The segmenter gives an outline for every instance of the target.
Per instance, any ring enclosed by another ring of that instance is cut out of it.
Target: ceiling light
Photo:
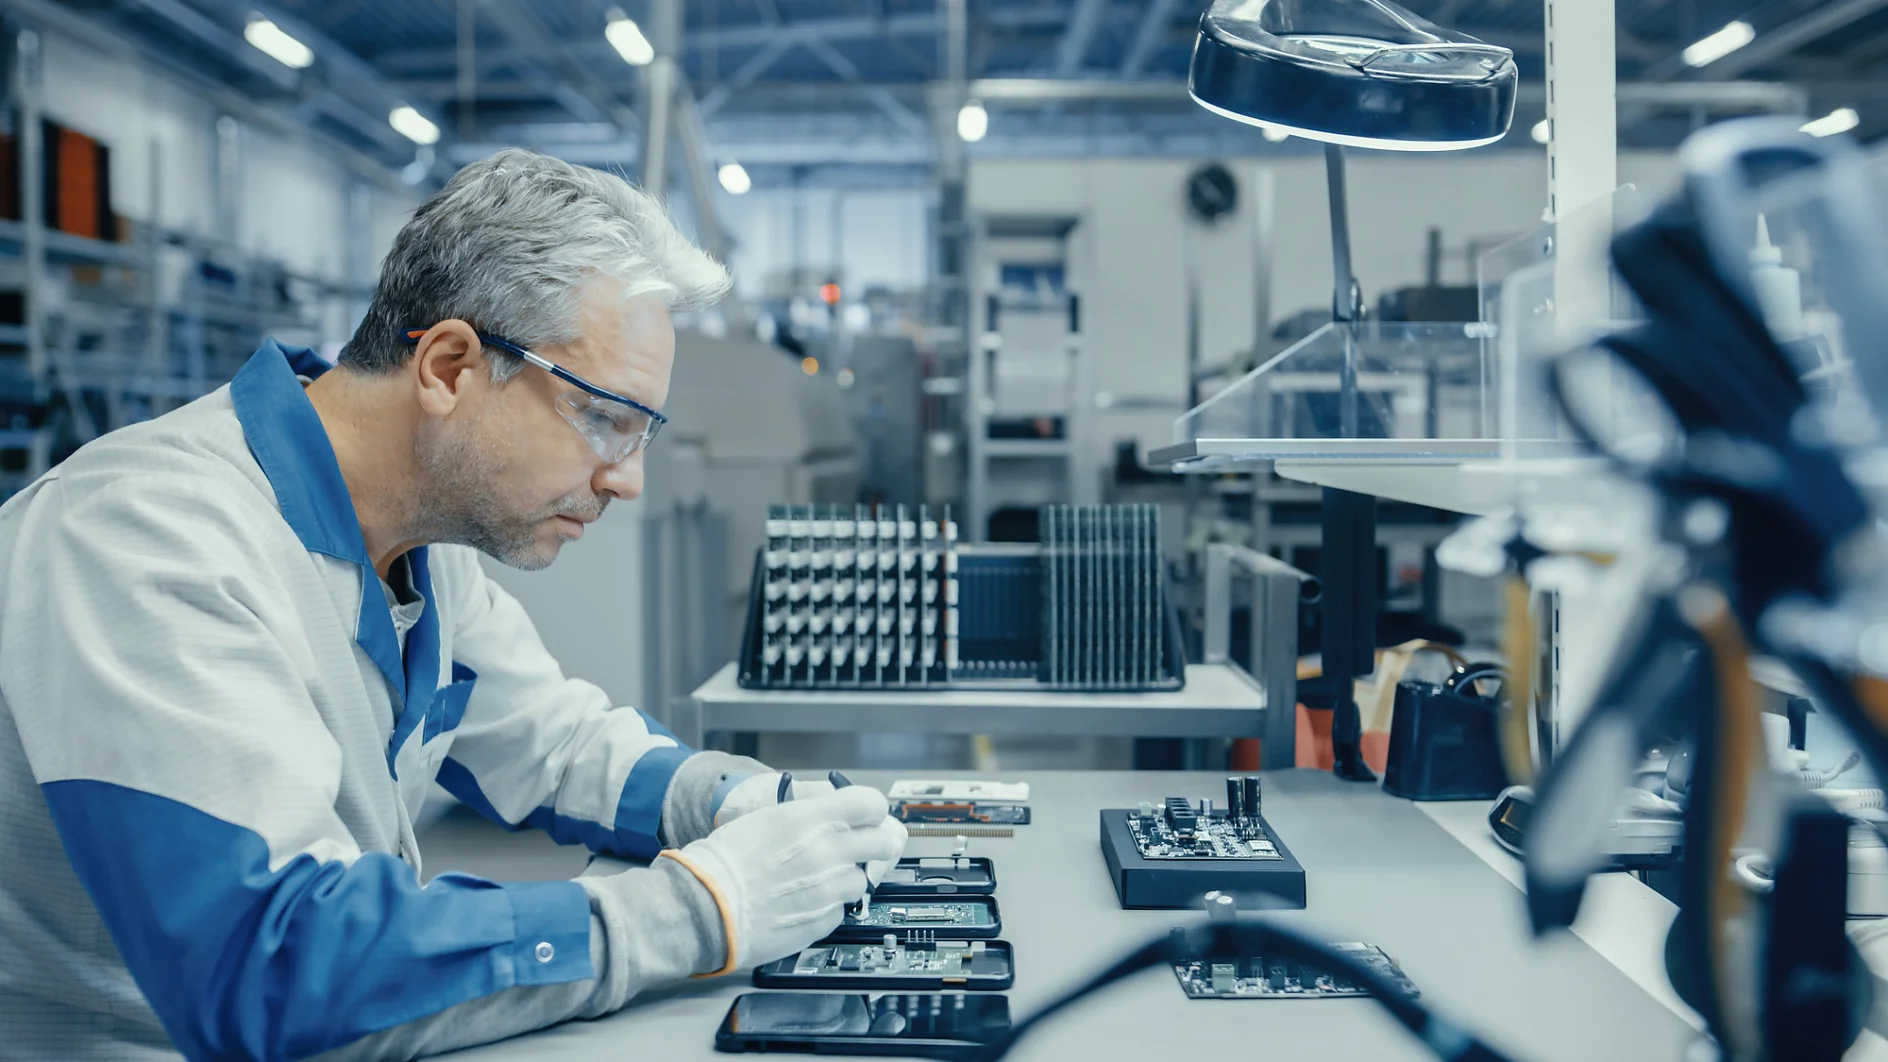
[[[960,109],[957,119],[957,128],[960,138],[967,142],[976,142],[982,140],[988,132],[989,116],[987,110],[979,101],[971,100]]]
[[[751,178],[743,166],[736,162],[729,162],[720,166],[717,172],[718,182],[731,195],[742,195],[748,192],[752,186]]]
[[[397,131],[418,144],[429,145],[438,141],[440,134],[439,127],[411,106],[402,104],[391,111],[388,118],[389,124]]]
[[[1824,137],[1851,131],[1859,125],[1859,115],[1853,108],[1841,107],[1822,117],[1811,121],[1801,126],[1802,131],[1817,137]]]
[[[608,16],[605,33],[606,39],[624,61],[633,66],[649,65],[655,57],[655,49],[635,21],[626,16],[618,9],[612,9]]]
[[[1549,142],[1551,130],[1549,120],[1543,119],[1531,127],[1531,137],[1535,143],[1544,144]]]
[[[1291,133],[1285,129],[1267,125],[1261,128],[1261,135],[1266,141],[1277,143],[1290,139]]]
[[[1754,28],[1748,23],[1740,20],[1731,22],[1719,30],[1701,39],[1684,49],[1682,56],[1687,65],[1696,68],[1706,66],[1750,44],[1755,38]]]
[[[314,60],[314,53],[309,47],[284,31],[275,23],[264,17],[251,17],[245,28],[244,37],[251,45],[284,65],[294,69],[302,69],[311,65]]]

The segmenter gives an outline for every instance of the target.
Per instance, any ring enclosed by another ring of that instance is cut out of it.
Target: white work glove
[[[660,853],[686,865],[717,899],[728,941],[728,957],[722,973],[791,955],[829,934],[841,921],[845,904],[859,900],[868,888],[867,875],[860,870],[860,863],[890,864],[901,855],[907,835],[903,825],[888,816],[885,795],[869,787],[854,787],[754,811],[681,849]]]
[[[714,827],[719,828],[761,808],[773,806],[778,803],[781,774],[777,772],[767,772],[753,775],[736,784],[728,793],[714,816]],[[829,780],[795,779],[790,785],[790,802],[804,800],[832,793],[836,789]]]
[[[779,801],[781,772],[767,772],[746,778],[729,791],[715,817],[715,827],[719,828],[761,808],[776,806]],[[789,803],[833,793],[837,788],[827,779],[796,779],[789,784]],[[895,859],[868,862],[866,869],[869,884],[874,887],[885,878]],[[902,823],[897,823],[900,837],[900,853],[906,833]]]

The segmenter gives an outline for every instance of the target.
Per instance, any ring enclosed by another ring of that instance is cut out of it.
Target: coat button
[[[540,941],[535,948],[535,956],[541,964],[551,962],[555,956],[555,950],[552,944],[547,941]]]

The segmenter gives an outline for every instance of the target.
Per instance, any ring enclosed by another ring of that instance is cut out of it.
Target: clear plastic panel
[[[1478,324],[1377,322],[1327,324],[1175,421],[1175,440],[1180,459],[1208,467],[1259,460],[1296,459],[1461,459],[1495,457],[1499,452],[1485,351]]]
[[[1656,202],[1632,185],[1488,250],[1477,262],[1482,321],[1474,323],[1331,323],[1296,344],[1175,421],[1175,445],[1151,456],[1197,470],[1259,460],[1408,460],[1424,462],[1582,457],[1588,454],[1558,415],[1547,391],[1545,369],[1552,359],[1639,319],[1640,311],[1608,262],[1612,236],[1646,217]],[[1616,414],[1626,421],[1643,414],[1643,395],[1622,388]]]
[[[1477,264],[1487,361],[1492,367],[1497,400],[1496,433],[1503,440],[1502,457],[1581,456],[1583,450],[1556,411],[1546,386],[1546,368],[1555,357],[1642,318],[1641,312],[1611,266],[1608,253],[1614,234],[1644,218],[1656,203],[1637,187],[1629,185],[1483,253]],[[1619,415],[1628,416],[1639,396],[1621,392]]]

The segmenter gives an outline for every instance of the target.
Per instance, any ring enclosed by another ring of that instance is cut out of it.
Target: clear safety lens
[[[661,424],[644,411],[574,389],[559,397],[557,407],[560,413],[589,443],[595,453],[611,463],[623,460],[648,444],[658,432]]]

